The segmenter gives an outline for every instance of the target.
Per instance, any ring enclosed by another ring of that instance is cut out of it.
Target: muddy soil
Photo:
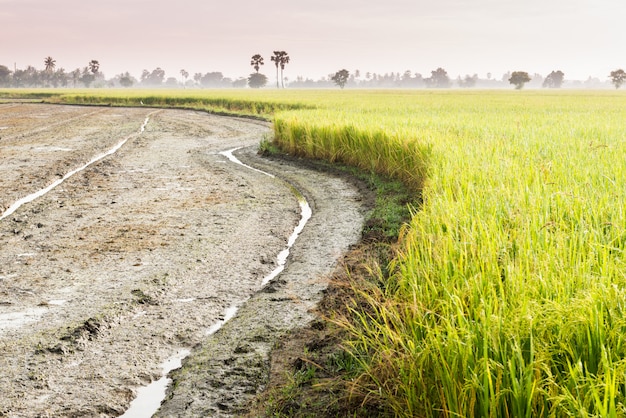
[[[0,105],[0,216],[0,299],[0,417],[110,417],[122,415],[140,388],[162,377],[162,363],[184,348],[190,351],[181,368],[170,375],[174,381],[158,416],[234,416],[265,385],[269,353],[279,336],[314,319],[312,311],[327,285],[326,277],[344,252],[359,239],[366,207],[358,191],[346,180],[293,163],[263,159],[256,154],[257,143],[269,132],[268,124],[189,111],[12,104]],[[284,272],[265,286],[262,281],[277,267],[277,259],[302,216],[293,186],[307,198],[313,214],[291,250]],[[14,209],[13,203],[42,189],[125,141],[116,152],[98,159],[41,196]],[[233,154],[247,165],[274,174],[276,178],[232,162],[219,152],[242,147]],[[236,307],[236,316],[214,331]]]

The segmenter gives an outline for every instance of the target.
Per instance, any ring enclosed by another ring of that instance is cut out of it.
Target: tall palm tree
[[[276,76],[277,88],[281,87],[280,86],[279,81],[279,70],[281,54],[281,51],[273,51],[273,55],[271,58],[271,62],[272,60],[275,64],[276,68]]]
[[[94,75],[97,73],[98,73],[100,64],[99,63],[97,60],[91,60],[88,65],[89,69]]]
[[[45,70],[47,73],[51,73],[54,69],[56,65],[56,61],[51,57],[49,56],[44,59],[45,69]]]
[[[283,52],[283,56],[281,60],[281,81],[283,89],[284,87],[284,82],[285,78],[283,74],[285,66],[290,61],[290,57],[288,55],[285,51],[281,51]]]
[[[187,85],[186,84],[186,80],[189,76],[189,74],[185,69],[181,69],[180,72],[180,73],[183,78],[183,86]]]
[[[282,86],[284,89],[284,82],[283,73],[285,65],[289,63],[290,59],[287,52],[283,51],[273,51],[274,55],[270,58],[275,63],[277,71],[277,88],[280,88],[279,81],[278,70],[280,65],[280,78],[282,81]]]
[[[264,65],[264,61],[263,57],[259,54],[256,54],[252,56],[251,60],[251,64],[256,71],[257,74],[261,65]]]

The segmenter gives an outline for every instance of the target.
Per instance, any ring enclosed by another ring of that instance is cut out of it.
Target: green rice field
[[[351,332],[345,346],[358,364],[353,381],[365,398],[377,401],[397,417],[626,417],[626,93],[613,91],[436,91],[432,90],[340,91],[130,91],[86,90],[50,96],[46,101],[124,105],[175,106],[264,117],[273,120],[276,146],[293,154],[343,163],[401,180],[411,190],[422,195],[423,205],[412,209],[412,218],[401,231],[397,255],[390,265],[391,274],[379,289],[362,291],[365,309],[354,309],[352,318],[343,324]]]

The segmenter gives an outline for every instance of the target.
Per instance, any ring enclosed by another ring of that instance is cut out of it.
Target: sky
[[[261,54],[266,62],[260,71],[273,80],[276,69],[270,59],[273,50],[288,51],[290,62],[285,68],[285,76],[292,80],[299,76],[316,80],[342,69],[380,74],[409,71],[427,76],[438,67],[443,67],[451,78],[475,74],[484,79],[488,73],[499,80],[507,71],[523,71],[545,75],[554,70],[564,71],[566,80],[585,80],[590,76],[605,81],[612,70],[626,67],[626,0],[251,0],[0,0],[0,65],[21,69],[29,65],[43,70],[45,56],[54,57],[57,67],[69,71],[87,66],[89,60],[96,59],[107,79],[126,71],[138,78],[143,70],[164,69],[167,77],[180,77],[181,68],[192,74],[218,71],[233,79],[246,76],[254,71],[250,65],[251,55]]]

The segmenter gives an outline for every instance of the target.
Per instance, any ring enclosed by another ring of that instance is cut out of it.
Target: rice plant
[[[626,293],[624,191],[626,180],[623,157],[626,147],[626,96],[613,93],[474,93],[389,93],[353,95],[354,102],[312,111],[292,111],[276,114],[275,132],[279,142],[290,151],[318,158],[336,160],[395,176],[423,188],[424,203],[404,231],[390,281],[383,295],[369,295],[370,309],[354,312],[352,347],[356,358],[364,358],[360,392],[378,398],[398,416],[615,416],[624,414],[626,346],[622,342],[626,327],[623,311]]]
[[[343,322],[352,337],[344,344],[362,371],[353,381],[352,391],[366,401],[375,400],[396,416],[459,417],[626,416],[626,221],[625,206],[626,163],[626,95],[620,92],[526,91],[522,92],[430,91],[211,91],[175,93],[141,91],[110,93],[94,98],[70,94],[57,100],[184,107],[259,115],[274,120],[274,144],[294,154],[340,162],[402,180],[410,189],[422,192],[423,206],[413,209],[412,219],[401,232],[398,255],[384,271],[392,272],[380,289],[361,289],[362,301]]]

